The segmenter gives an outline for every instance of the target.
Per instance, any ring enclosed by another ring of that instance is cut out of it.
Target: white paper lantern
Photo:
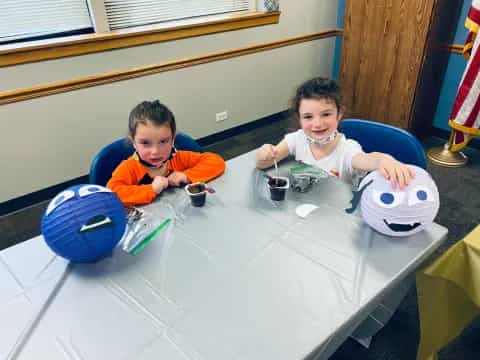
[[[439,209],[439,195],[437,187],[430,175],[420,167],[412,166],[415,171],[415,178],[411,179],[409,186],[402,190],[398,189],[392,189],[391,183],[384,178],[378,171],[374,171],[365,177],[360,184],[359,189],[361,189],[372,180],[374,181],[364,189],[360,202],[362,215],[366,223],[379,232],[391,236],[407,236],[419,232],[432,223]]]

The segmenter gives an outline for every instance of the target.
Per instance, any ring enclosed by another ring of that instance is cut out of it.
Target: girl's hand
[[[186,175],[182,172],[177,172],[175,171],[168,176],[168,184],[171,186],[178,186],[182,184],[182,183],[185,184],[189,183],[189,180]]]
[[[398,183],[399,188],[402,190],[409,184],[411,179],[415,177],[414,169],[400,162],[389,155],[385,154],[384,153],[378,164],[378,169],[386,179],[390,181],[393,189],[395,189]]]
[[[257,158],[259,161],[268,162],[272,162],[277,158],[278,154],[276,147],[271,144],[264,144],[258,149],[257,154]]]
[[[153,181],[152,184],[153,189],[157,194],[161,193],[164,189],[168,187],[169,183],[168,179],[166,177],[162,176],[155,176]]]
[[[283,139],[280,143],[275,146],[271,144],[265,144],[258,149],[255,154],[256,158],[256,167],[259,169],[265,169],[273,165],[275,160],[280,161],[287,157],[289,153],[288,143]]]

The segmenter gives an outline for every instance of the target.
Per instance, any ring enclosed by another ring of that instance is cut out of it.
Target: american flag
[[[468,60],[455,100],[450,117],[449,124],[453,129],[450,150],[456,152],[464,148],[473,137],[480,134],[480,53],[479,49],[480,41],[480,36],[477,36],[480,24],[480,0],[473,0],[466,20],[465,25],[469,31],[463,52]]]

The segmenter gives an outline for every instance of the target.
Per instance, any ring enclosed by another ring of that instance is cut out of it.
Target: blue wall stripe
[[[443,81],[438,104],[434,118],[433,125],[436,128],[447,130],[451,129],[448,124],[449,118],[458,87],[466,65],[466,61],[462,55],[452,53],[450,56],[445,76]],[[464,25],[467,14],[471,4],[471,0],[465,0],[463,3],[461,14],[458,21],[456,33],[454,41],[455,44],[464,44],[467,34],[467,30]]]
[[[343,36],[337,36],[335,42],[334,58],[333,62],[332,71],[332,78],[338,81],[339,75],[340,66],[341,58],[342,42]],[[338,0],[337,11],[337,28],[342,28],[343,30],[344,24],[345,2],[345,0]]]

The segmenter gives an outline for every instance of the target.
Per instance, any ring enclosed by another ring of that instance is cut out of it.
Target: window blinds
[[[175,20],[201,16],[249,10],[252,10],[254,1],[250,0],[104,0],[109,25],[111,30]]]
[[[35,37],[84,29],[92,28],[92,25],[86,0],[0,0],[0,43],[10,41]]]

